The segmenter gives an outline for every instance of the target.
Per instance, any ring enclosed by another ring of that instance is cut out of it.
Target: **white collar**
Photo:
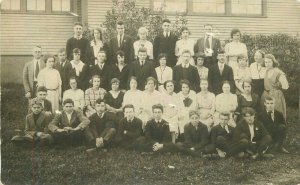
[[[189,67],[189,63],[186,64],[182,63],[182,67],[185,68],[188,68]],[[185,67],[185,66],[186,66],[187,67]]]
[[[74,34],[74,38],[77,39],[79,38],[80,40],[82,37],[82,35],[79,36],[75,35]]]
[[[75,64],[75,61],[73,60],[70,62],[73,68],[80,67],[81,69],[84,65],[84,63],[80,60],[78,64]]]

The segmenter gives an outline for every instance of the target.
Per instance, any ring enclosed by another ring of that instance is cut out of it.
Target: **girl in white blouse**
[[[173,78],[173,72],[172,68],[171,68],[167,66],[166,65],[167,58],[166,54],[162,53],[160,55],[159,53],[158,59],[160,66],[156,67],[155,70],[157,76],[158,84],[158,88],[159,92],[165,92],[164,83],[169,80],[172,80]]]
[[[181,37],[181,39],[176,42],[175,49],[175,54],[178,58],[178,60],[177,65],[181,64],[181,56],[183,52],[183,51],[188,50],[190,51],[192,58],[191,56],[190,63],[191,65],[195,65],[194,58],[193,60],[194,53],[194,49],[195,41],[193,39],[189,38],[190,34],[190,30],[186,27],[182,27],[180,31]]]
[[[85,105],[84,96],[84,92],[80,89],[77,88],[77,81],[75,77],[71,77],[69,81],[69,86],[70,84],[71,89],[66,90],[63,94],[63,102],[66,99],[72,99],[74,102],[74,108],[78,108],[82,110],[84,110],[83,109]]]
[[[263,51],[259,50],[257,50],[254,55],[254,62],[250,65],[250,69],[253,87],[252,89],[254,93],[256,93],[260,98],[264,90],[264,78],[266,73],[266,69],[264,66],[264,58],[265,54]]]
[[[244,81],[251,81],[251,73],[250,69],[247,65],[247,60],[246,56],[242,55],[239,55],[237,59],[238,63],[238,64],[237,68],[233,69],[234,74],[234,78],[236,87],[236,94],[240,94],[244,93],[243,84]]]

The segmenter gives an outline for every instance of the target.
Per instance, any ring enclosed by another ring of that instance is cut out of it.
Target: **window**
[[[39,11],[45,11],[45,0],[27,0],[27,10],[32,11],[32,10]]]
[[[185,0],[153,0],[153,10],[156,11],[160,11],[158,10],[162,9],[167,12],[186,12],[187,8],[187,1]]]
[[[1,4],[1,9],[4,10],[20,10],[20,0],[3,0]]]
[[[215,15],[228,16],[261,16],[265,15],[266,11],[266,0],[152,0],[152,9],[155,11],[163,10],[167,12],[175,12],[191,14]]]
[[[262,14],[262,0],[253,0],[249,1],[241,0],[232,0],[232,14],[247,14],[245,15],[258,14],[258,15]]]
[[[224,14],[225,12],[225,0],[196,0],[194,1],[193,2],[193,8],[192,12],[209,13],[219,13]]]
[[[70,11],[70,0],[52,0],[52,11],[59,11],[61,12],[66,11]]]

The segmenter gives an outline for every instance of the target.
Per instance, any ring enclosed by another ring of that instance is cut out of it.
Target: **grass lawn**
[[[295,185],[300,183],[300,125],[298,121],[298,110],[291,108],[288,109],[288,136],[286,144],[286,148],[292,153],[288,155],[277,154],[275,159],[268,160],[260,160],[254,161],[249,159],[243,160],[232,158],[220,160],[196,159],[191,157],[178,154],[150,155],[142,155],[138,152],[132,151],[128,151],[116,148],[98,154],[94,157],[88,157],[84,152],[86,148],[82,146],[74,148],[30,148],[26,149],[22,148],[14,147],[10,141],[15,129],[24,127],[24,120],[27,110],[27,103],[23,95],[23,86],[15,84],[3,84],[1,91],[1,138],[2,143],[1,152],[2,156],[1,161],[1,180],[3,184],[18,184],[22,185],[27,184],[54,184],[65,185],[70,184],[74,185],[95,184],[208,184],[266,184],[270,183],[277,184]],[[168,167],[169,165],[174,166],[174,169]]]

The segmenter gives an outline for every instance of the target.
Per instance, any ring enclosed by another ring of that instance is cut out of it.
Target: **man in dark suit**
[[[179,148],[182,153],[194,156],[195,157],[200,157],[204,154],[208,154],[212,153],[214,148],[210,145],[209,144],[209,135],[207,127],[204,124],[200,122],[200,116],[198,112],[193,110],[189,112],[189,116],[190,122],[184,126],[184,143],[178,143],[176,144]]]
[[[176,83],[175,91],[178,92],[180,91],[180,81],[183,80],[187,80],[190,82],[191,86],[191,90],[193,90],[197,92],[199,92],[200,88],[200,79],[198,73],[197,68],[189,64],[190,58],[191,58],[191,54],[189,50],[186,50],[182,52],[182,64],[180,65],[176,65],[173,69],[173,79]]]
[[[272,137],[272,139],[275,149],[276,149],[284,153],[289,153],[283,146],[284,141],[286,138],[286,134],[287,130],[286,126],[286,122],[283,116],[283,114],[279,112],[274,109],[275,103],[274,98],[270,97],[271,96],[267,96],[265,97],[265,101],[264,103],[265,107],[260,113],[258,116],[259,121],[261,121],[265,127]]]
[[[42,103],[43,107],[43,111],[47,112],[52,113],[52,103],[48,100],[46,99],[47,95],[47,88],[44,86],[39,86],[37,89],[37,97]]]
[[[77,145],[83,141],[84,133],[84,131],[89,124],[90,120],[84,116],[81,110],[75,110],[74,108],[74,104],[73,100],[69,99],[67,99],[63,101],[63,110],[61,113],[57,113],[52,121],[49,125],[48,127],[52,134],[56,143],[68,144]]]
[[[220,40],[214,37],[212,32],[213,26],[209,24],[205,24],[204,27],[205,34],[203,38],[198,39],[194,47],[194,52],[195,54],[200,53],[204,53],[205,55],[204,62],[204,66],[210,69],[210,67],[216,64],[217,62],[217,56],[218,52],[221,48]]]
[[[127,105],[125,105],[124,108],[123,107],[125,117],[124,118],[120,120],[117,133],[116,140],[115,140],[117,144],[118,145],[125,148],[130,149],[134,149],[136,143],[135,143],[137,138],[141,137],[143,133],[142,126],[142,120],[134,116],[134,106],[131,104]]]
[[[101,80],[100,87],[106,89],[104,90],[108,91],[111,89],[110,82],[113,74],[112,73],[112,67],[108,64],[107,63],[106,59],[106,55],[105,51],[99,51],[97,55],[96,64],[90,68],[90,78],[92,78],[92,76],[96,75],[100,76]]]
[[[178,37],[171,32],[170,29],[171,24],[170,20],[166,19],[164,19],[162,25],[163,32],[161,33],[155,37],[153,46],[154,58],[155,60],[159,60],[158,59],[159,54],[163,53],[167,54],[167,66],[171,67],[171,68],[176,65],[177,60],[175,54],[175,48],[176,42],[178,39]]]
[[[163,119],[162,120],[163,111],[163,107],[161,104],[157,104],[152,106],[153,118],[146,123],[145,130],[145,136],[137,139],[137,143],[136,145],[137,149],[144,151],[150,152],[152,151],[158,153],[168,152],[172,152],[177,149],[176,148],[174,144],[172,143],[171,134],[168,122]]]
[[[224,51],[220,51],[218,55],[218,63],[213,66],[209,69],[208,74],[209,90],[215,94],[216,95],[222,93],[222,86],[224,81],[229,81],[231,89],[231,92],[234,93],[235,91],[234,79],[233,74],[233,69],[229,66],[226,63],[225,65],[226,57]]]
[[[147,59],[147,52],[146,48],[139,48],[138,55],[138,60],[131,63],[129,67],[129,77],[135,76],[137,78],[138,84],[137,88],[140,90],[144,90],[145,88],[145,83],[147,78],[151,76],[157,79],[155,69],[153,63]]]
[[[90,45],[90,44],[87,38],[84,38],[82,34],[83,32],[83,26],[81,23],[77,22],[75,22],[74,25],[74,36],[68,39],[66,45],[66,50],[67,58],[69,61],[73,60],[73,49],[77,48],[81,50],[80,60],[84,63],[88,65],[88,53]]]
[[[124,23],[122,21],[118,21],[116,26],[117,32],[117,36],[111,39],[109,43],[109,63],[110,65],[118,63],[117,62],[117,51],[122,50],[125,54],[125,63],[129,64],[131,62],[134,60],[134,53],[133,42],[132,38],[124,33],[125,29]]]
[[[42,50],[41,46],[35,46],[33,49],[33,60],[25,64],[24,68],[23,69],[23,83],[25,91],[25,97],[30,99],[36,96],[37,84],[37,79],[39,72],[40,71],[45,67],[45,63],[42,59]]]
[[[25,123],[25,130],[24,135],[20,133],[12,138],[12,142],[15,144],[29,144],[29,146],[32,146],[32,144],[38,145],[51,144],[53,143],[53,139],[48,130],[48,124],[51,122],[52,118],[52,113],[43,111],[43,108],[42,101],[37,98],[33,98],[30,102],[31,113],[30,113],[26,116]]]
[[[217,125],[212,128],[211,135],[211,142],[214,146],[214,147],[218,154],[221,158],[234,156],[240,152],[242,152],[246,149],[248,145],[248,141],[246,139],[242,139],[237,142],[234,142],[233,131],[234,133],[234,128],[228,125],[228,122],[230,117],[230,113],[225,112],[221,112],[219,116],[219,125]]]
[[[272,138],[269,134],[267,130],[265,128],[262,123],[261,123],[255,119],[255,111],[253,108],[247,107],[243,109],[242,113],[243,119],[236,125],[234,136],[235,142],[239,142],[245,140],[247,140],[248,144],[246,151],[250,154],[252,159],[256,159],[259,157],[266,157],[268,158],[275,157],[271,154],[267,154],[265,153],[268,148],[271,144],[272,142]]]
[[[116,134],[116,124],[115,119],[114,119],[112,114],[106,111],[106,103],[101,99],[97,99],[95,105],[95,107],[96,113],[92,114],[89,119],[91,121],[89,126],[86,131],[86,134],[88,139],[88,143],[91,148],[85,151],[88,153],[91,153],[99,150],[105,147],[110,147]]]
[[[62,96],[64,91],[68,89],[69,89],[69,84],[67,80],[66,67],[66,66],[69,62],[66,58],[66,52],[65,48],[61,48],[58,52],[57,56],[58,58],[58,63],[57,61],[54,67],[59,71],[62,82],[62,89],[61,93],[62,92],[61,96]]]

